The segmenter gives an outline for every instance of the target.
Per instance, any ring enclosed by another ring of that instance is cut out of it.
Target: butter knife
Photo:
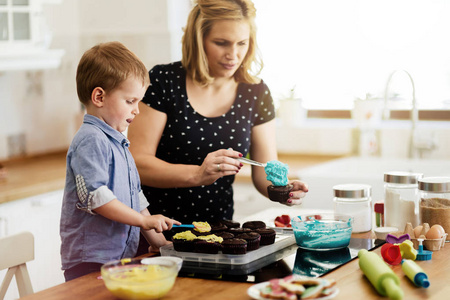
[[[262,167],[266,167],[267,164],[265,163],[263,163],[252,160],[242,157],[237,159],[237,160],[241,162],[256,166]]]

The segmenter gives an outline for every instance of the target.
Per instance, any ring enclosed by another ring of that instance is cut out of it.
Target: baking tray
[[[172,244],[167,245],[160,248],[161,256],[174,256],[179,257],[188,262],[200,262],[217,264],[238,265],[246,264],[264,257],[294,244],[295,244],[295,238],[293,234],[281,233],[276,233],[275,241],[274,244],[262,246],[258,249],[251,251],[249,251],[245,254],[235,255],[219,253],[220,254],[211,254],[188,252],[175,251]]]
[[[254,272],[283,259],[288,256],[295,254],[298,248],[297,244],[293,244],[282,249],[274,252],[263,257],[252,261],[246,264],[240,264],[236,265],[230,264],[222,264],[198,262],[184,261],[181,269],[179,275],[186,277],[201,277],[219,279],[226,279],[227,276],[229,280],[234,280],[231,276],[237,276],[248,275]]]

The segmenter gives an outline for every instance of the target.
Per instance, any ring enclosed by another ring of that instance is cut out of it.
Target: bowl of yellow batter
[[[130,300],[151,299],[158,299],[166,295],[172,289],[179,270],[177,263],[173,260],[162,257],[146,258],[141,259],[135,258],[129,258],[108,262],[101,267],[101,274],[107,289],[120,299]]]

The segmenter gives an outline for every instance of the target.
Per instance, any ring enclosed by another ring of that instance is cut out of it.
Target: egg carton
[[[415,236],[413,228],[411,223],[407,223],[404,231],[398,231],[389,233],[397,237],[408,233],[415,249],[418,250],[419,244],[418,238],[421,237],[423,240],[422,244],[425,249],[432,251],[437,251],[444,247],[448,233],[445,233],[441,238],[437,239],[428,239],[424,237],[430,228],[428,223],[422,224],[423,228],[421,232],[418,237]]]

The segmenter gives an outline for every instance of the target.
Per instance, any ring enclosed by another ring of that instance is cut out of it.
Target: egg
[[[438,239],[442,238],[442,237],[445,233],[445,232],[442,226],[437,224],[436,224],[432,226],[431,227],[427,233],[426,236],[427,239]]]
[[[418,238],[419,237],[423,227],[424,226],[420,225],[416,227],[415,227],[413,231],[414,233],[415,238]]]

